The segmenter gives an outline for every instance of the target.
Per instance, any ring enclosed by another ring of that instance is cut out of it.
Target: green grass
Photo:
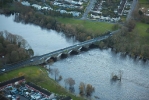
[[[122,22],[125,22],[126,20],[126,16],[122,16],[121,18]]]
[[[142,7],[149,8],[149,1],[147,0],[139,0],[140,6]]]
[[[139,3],[148,3],[148,0],[139,0]]]
[[[148,33],[145,31],[149,28],[149,24],[145,24],[145,23],[138,22],[136,25],[136,29],[137,29],[140,35],[140,36],[145,37],[149,37],[149,33]]]
[[[81,25],[82,26],[87,30],[89,30],[96,33],[98,32],[101,33],[108,32],[106,31],[112,30],[113,23],[112,25],[112,23],[100,22],[88,21],[75,19],[67,18],[57,18],[58,21],[65,24],[77,25]]]
[[[145,23],[138,22],[136,25],[135,30],[139,35],[140,37],[139,41],[141,44],[139,45],[149,44],[149,33],[148,33],[145,31],[149,28],[149,24],[145,24]]]
[[[45,69],[41,67],[37,66],[29,66],[27,67],[26,67],[15,70],[2,74],[0,78],[0,82],[2,82],[13,78],[18,77],[22,75],[24,75],[26,80],[27,81],[35,83],[35,84],[44,88],[52,92],[63,95],[71,96],[73,99],[74,100],[83,100],[83,98],[79,97],[77,97],[73,95],[67,91],[62,87],[58,84],[52,79],[49,78],[47,73]]]

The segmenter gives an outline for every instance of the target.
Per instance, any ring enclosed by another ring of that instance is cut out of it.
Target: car
[[[33,62],[35,60],[31,59],[30,62]]]
[[[5,69],[1,69],[1,71],[5,72]]]

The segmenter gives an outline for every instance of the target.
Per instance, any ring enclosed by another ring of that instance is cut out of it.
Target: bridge
[[[54,62],[60,59],[62,59],[68,57],[70,55],[75,55],[81,52],[82,51],[86,51],[90,48],[92,48],[96,46],[96,43],[108,38],[108,37],[112,35],[114,33],[110,33],[104,36],[102,36],[92,39],[88,40],[72,46],[68,47],[55,51],[39,56],[41,57],[37,59],[38,58],[31,59],[34,60],[30,63],[33,65],[38,65],[44,63],[48,63],[50,61],[54,61]]]
[[[93,47],[97,44],[96,43],[108,38],[109,37],[113,35],[113,34],[117,32],[114,31],[112,32],[107,34],[103,36],[98,37],[93,39],[88,40],[72,46],[68,47],[55,51],[39,56],[35,56],[31,58],[24,61],[22,61],[9,65],[5,65],[2,69],[1,67],[0,71],[1,69],[0,74],[5,72],[10,71],[15,69],[29,65],[39,65],[44,63],[48,63],[51,59],[53,61],[57,61],[59,59],[65,58],[72,54],[78,54],[79,52],[88,50],[88,49]],[[4,70],[5,68],[5,71]]]

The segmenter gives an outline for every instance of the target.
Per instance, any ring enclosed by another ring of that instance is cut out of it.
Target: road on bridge
[[[40,62],[44,58],[57,54],[67,50],[68,51],[77,47],[81,47],[85,45],[90,44],[101,41],[102,40],[106,39],[111,36],[115,33],[117,32],[115,31],[113,32],[112,32],[106,35],[102,36],[89,40],[85,41],[75,45],[68,47],[55,51],[49,53],[39,56],[35,56],[29,59],[22,61],[20,61],[20,62],[9,65],[5,65],[4,67],[0,69],[0,74],[2,74],[2,73],[10,71],[15,69],[29,65],[31,65],[33,63]]]

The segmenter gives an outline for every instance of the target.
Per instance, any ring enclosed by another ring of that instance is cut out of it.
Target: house
[[[37,9],[37,10],[41,10],[41,6],[36,4],[34,4],[31,6]]]
[[[27,1],[22,1],[21,4],[25,6],[30,6],[30,3]]]

